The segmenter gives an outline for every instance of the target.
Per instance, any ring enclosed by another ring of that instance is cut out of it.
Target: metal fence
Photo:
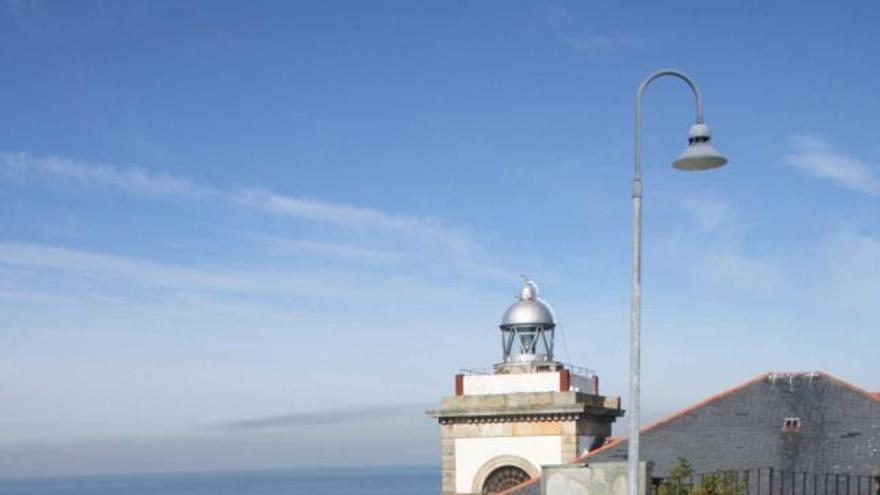
[[[570,370],[572,374],[592,379],[597,374],[594,370],[580,366],[562,362],[556,362],[559,364],[563,365],[564,368]],[[478,368],[461,368],[458,373],[465,375],[490,375],[495,374],[495,367],[480,367]]]
[[[880,476],[843,473],[830,473],[824,474],[782,470],[771,468],[755,468],[741,471],[722,471],[710,473],[692,474],[671,478],[654,480],[654,493],[658,495],[880,495]]]

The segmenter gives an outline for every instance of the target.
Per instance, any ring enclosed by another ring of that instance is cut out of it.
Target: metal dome
[[[523,287],[517,301],[507,309],[502,318],[500,326],[503,328],[507,327],[525,325],[538,325],[546,327],[555,327],[555,317],[553,311],[547,303],[538,297],[538,289],[535,283],[529,280],[525,280]]]

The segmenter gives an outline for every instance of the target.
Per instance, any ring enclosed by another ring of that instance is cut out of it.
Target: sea
[[[328,468],[229,472],[105,475],[67,477],[0,479],[0,495],[343,495],[361,494],[366,495],[437,495],[440,490],[440,469],[435,466],[413,467]]]

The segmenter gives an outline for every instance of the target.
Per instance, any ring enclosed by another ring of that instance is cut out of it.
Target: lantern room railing
[[[567,363],[559,362],[563,367],[571,372],[571,374],[591,379],[597,375],[596,371],[588,368]],[[478,368],[463,368],[459,370],[459,374],[468,376],[471,375],[490,375],[495,374],[495,367],[480,367]]]

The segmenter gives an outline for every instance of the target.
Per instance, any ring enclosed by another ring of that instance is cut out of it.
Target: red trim
[[[872,393],[866,390],[845,381],[841,379],[824,372],[818,372],[817,374],[826,378],[836,383],[853,391],[864,395],[880,403],[880,393]]]
[[[563,392],[569,391],[571,387],[570,370],[565,369],[560,372],[560,391]]]
[[[764,373],[753,379],[734,387],[707,398],[668,417],[653,423],[639,431],[641,435],[654,429],[674,421],[687,414],[710,403],[730,395],[774,375],[806,375],[811,373],[829,380],[852,391],[862,394],[871,399],[880,402],[880,396],[876,395],[833,376],[825,372],[817,371],[819,372],[780,372],[776,373],[772,372]],[[577,461],[582,461],[625,442],[627,438],[623,437],[616,441],[607,443],[607,444],[578,458]]]
[[[464,376],[461,374],[455,374],[455,395],[458,396],[464,395]]]
[[[540,476],[535,478],[508,489],[504,491],[498,493],[495,495],[512,495],[520,491],[526,487],[539,482],[540,480]]]
[[[753,379],[734,387],[721,392],[701,401],[659,421],[653,423],[640,430],[640,434],[644,434],[654,429],[671,422],[689,413],[710,403],[732,394],[765,379],[771,373],[764,373]],[[623,443],[627,440],[624,436],[610,442],[597,449],[587,453],[575,461],[582,461]]]
[[[695,410],[739,391],[763,380],[775,374],[798,375],[807,374],[803,372],[785,372],[783,373],[764,373],[744,383],[721,392],[682,410],[666,418],[651,424],[641,430],[640,434],[646,433],[654,429],[669,423]],[[880,393],[872,393],[851,384],[824,372],[813,372],[818,376],[823,377],[855,392],[861,394],[875,401],[880,402]],[[626,442],[626,437],[613,438],[601,447],[579,457],[574,462],[582,462],[600,453]],[[539,477],[497,494],[501,495],[511,495],[518,492],[524,488],[539,481]]]

